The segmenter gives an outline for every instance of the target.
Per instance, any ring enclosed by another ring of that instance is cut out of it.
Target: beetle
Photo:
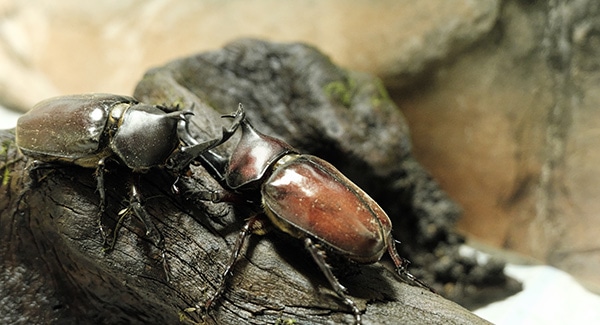
[[[168,267],[165,260],[164,239],[141,204],[141,196],[134,182],[131,186],[130,207],[120,213],[121,217],[113,234],[112,243],[107,243],[107,235],[102,224],[102,219],[106,206],[106,194],[104,186],[105,162],[112,160],[127,167],[135,173],[143,173],[154,167],[163,165],[180,144],[178,133],[178,120],[187,123],[187,116],[193,113],[186,111],[167,112],[165,107],[144,104],[131,97],[111,94],[96,93],[63,96],[46,99],[37,104],[27,113],[18,119],[16,130],[16,144],[22,153],[36,160],[37,167],[52,167],[56,164],[71,164],[96,169],[97,188],[100,198],[98,217],[98,223],[106,250],[113,248],[120,223],[125,213],[131,211],[146,226],[146,235],[151,237],[162,253],[163,264],[168,280]]]
[[[199,159],[216,172],[215,177],[222,183],[227,191],[219,193],[200,193],[200,198],[215,201],[226,201],[231,198],[232,193],[248,197],[259,196],[264,214],[250,218],[241,229],[228,265],[222,275],[222,282],[203,307],[207,314],[211,306],[223,293],[227,279],[250,233],[262,233],[266,231],[265,222],[279,230],[303,241],[304,245],[338,296],[352,311],[356,323],[361,323],[361,315],[357,306],[345,293],[346,289],[339,283],[325,259],[325,249],[346,257],[352,261],[363,264],[371,264],[379,261],[386,251],[390,255],[398,273],[414,283],[435,293],[431,287],[407,271],[409,261],[398,254],[391,234],[392,226],[390,219],[381,207],[366,193],[325,160],[309,154],[302,154],[284,141],[258,132],[245,117],[245,113],[241,105],[235,114],[224,116],[235,118],[233,125],[218,142],[225,142],[237,128],[241,128],[241,138],[228,161],[222,161],[210,151],[200,151]],[[181,138],[188,146],[183,153],[194,147],[195,139],[182,133]],[[187,157],[186,164],[194,157]]]

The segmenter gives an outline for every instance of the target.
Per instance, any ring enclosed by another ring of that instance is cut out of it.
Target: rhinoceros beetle
[[[113,232],[113,238],[110,245],[101,220],[106,207],[106,194],[104,186],[104,173],[106,160],[113,160],[137,173],[148,171],[152,167],[164,165],[168,158],[180,144],[178,133],[178,120],[187,123],[187,116],[192,112],[184,111],[167,112],[166,108],[140,103],[132,97],[109,94],[83,94],[51,98],[38,103],[27,113],[18,119],[16,130],[16,143],[22,153],[40,162],[37,166],[54,167],[56,163],[78,165],[83,167],[96,169],[97,187],[100,198],[98,222],[105,249],[113,249],[120,221]],[[141,197],[134,182],[131,187],[130,207],[123,211],[132,211],[143,223],[146,228],[146,234],[151,237],[156,245],[162,252],[163,265],[168,279],[168,270],[164,253],[164,239],[141,204]]]
[[[398,273],[415,283],[433,292],[432,288],[407,271],[409,262],[398,254],[391,233],[392,225],[390,219],[378,204],[361,189],[347,178],[332,165],[324,160],[314,156],[300,153],[284,141],[265,135],[255,130],[246,117],[241,105],[235,114],[225,116],[236,118],[229,133],[225,132],[219,143],[225,142],[237,128],[241,128],[241,137],[229,160],[224,162],[210,151],[198,150],[201,160],[216,172],[215,178],[224,185],[226,192],[216,193],[200,193],[201,199],[224,202],[234,194],[252,197],[258,194],[264,213],[249,219],[241,230],[229,263],[222,275],[222,282],[203,307],[207,313],[211,306],[223,294],[227,279],[250,233],[265,233],[265,224],[272,225],[279,230],[303,241],[304,245],[338,296],[352,311],[356,323],[361,323],[361,315],[357,306],[345,293],[345,289],[335,277],[325,259],[325,248],[358,263],[369,264],[377,262],[386,251],[390,255]],[[194,148],[195,139],[182,136],[182,140],[188,144],[188,149]],[[195,157],[180,158],[180,161],[188,162]]]

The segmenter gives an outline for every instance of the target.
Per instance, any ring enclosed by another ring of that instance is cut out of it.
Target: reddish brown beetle
[[[345,289],[334,276],[330,267],[325,260],[323,246],[356,262],[366,264],[378,262],[387,249],[396,267],[397,272],[423,287],[434,292],[429,286],[409,273],[406,268],[409,262],[398,255],[391,233],[391,220],[376,202],[329,163],[315,156],[299,153],[288,144],[278,139],[257,132],[245,118],[245,114],[240,104],[240,109],[236,112],[234,124],[229,133],[225,132],[220,142],[224,142],[240,126],[242,131],[241,138],[227,165],[220,163],[206,151],[202,151],[202,159],[214,168],[218,165],[226,166],[223,175],[217,175],[228,189],[241,194],[250,191],[259,191],[265,214],[275,227],[292,236],[303,240],[305,246],[337,294],[352,310],[356,323],[361,323],[361,314],[355,303],[345,295]],[[223,282],[205,305],[207,313],[213,302],[219,298],[225,287],[225,282],[231,271],[249,234],[257,229],[263,231],[261,215],[248,220],[241,231],[229,264],[223,275]],[[206,199],[226,200],[226,193],[219,195],[208,195]],[[190,137],[179,135],[192,149],[195,141]]]

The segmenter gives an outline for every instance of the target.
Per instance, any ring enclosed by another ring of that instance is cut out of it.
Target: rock
[[[599,99],[593,86],[599,75],[598,68],[597,22],[600,10],[594,1],[564,3],[552,2],[548,4],[506,1],[497,24],[489,35],[472,49],[439,65],[438,70],[409,88],[391,90],[392,95],[405,114],[411,128],[415,156],[432,173],[442,186],[465,210],[459,225],[461,229],[488,244],[512,250],[566,270],[595,290],[600,290],[596,249],[600,227],[597,185],[600,173],[596,163],[600,154],[594,141],[597,129]]]

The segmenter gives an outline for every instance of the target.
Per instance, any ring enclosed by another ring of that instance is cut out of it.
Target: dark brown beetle
[[[56,167],[52,163],[75,164],[83,167],[96,169],[97,187],[100,197],[98,221],[106,250],[110,249],[114,244],[118,227],[114,230],[112,241],[108,244],[107,235],[102,225],[102,218],[106,204],[106,195],[104,185],[104,169],[106,160],[113,160],[126,166],[134,172],[144,172],[153,167],[164,165],[168,158],[180,144],[178,133],[178,120],[187,123],[186,116],[192,113],[184,111],[166,112],[164,107],[143,104],[131,97],[108,94],[83,94],[51,98],[38,103],[26,114],[19,118],[16,129],[16,143],[22,153],[46,164],[42,167]],[[136,185],[132,183],[130,202],[130,207],[124,211],[131,211],[144,223],[147,235],[152,237],[154,242],[161,251],[166,273],[168,278],[167,266],[164,254],[164,244],[162,235],[158,230],[141,204],[141,198]]]
[[[407,271],[408,261],[398,255],[391,233],[391,220],[376,202],[329,163],[315,156],[299,153],[289,145],[281,140],[257,132],[245,118],[244,112],[240,104],[240,109],[232,117],[236,118],[229,134],[224,132],[223,142],[240,126],[242,131],[241,138],[227,163],[220,162],[209,152],[204,151],[200,158],[213,169],[218,170],[218,165],[225,168],[224,173],[215,175],[224,183],[226,188],[242,195],[248,191],[259,192],[264,213],[275,227],[292,236],[303,240],[305,246],[337,294],[352,310],[356,323],[361,323],[361,314],[355,303],[345,295],[345,289],[338,281],[325,260],[323,246],[356,262],[367,264],[378,262],[387,250],[395,265],[398,273],[430,291],[435,291]],[[205,312],[209,311],[211,304],[219,298],[225,287],[225,282],[250,232],[264,232],[262,225],[265,221],[261,216],[255,216],[248,221],[240,232],[231,260],[223,274],[223,282],[205,305]],[[229,193],[207,193],[205,198],[215,201],[226,200]],[[190,137],[182,136],[182,140],[193,148],[195,140]]]

